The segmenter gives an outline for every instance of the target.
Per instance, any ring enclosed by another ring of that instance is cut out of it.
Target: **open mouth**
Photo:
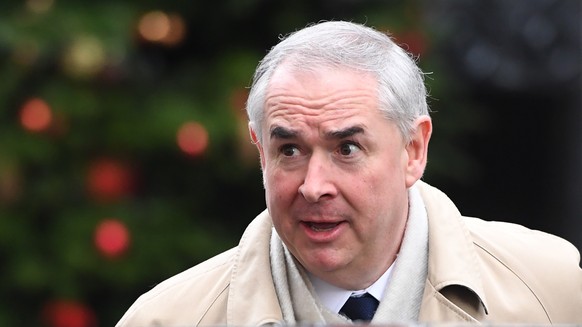
[[[318,232],[323,232],[330,231],[337,227],[340,223],[322,223],[306,222],[305,224],[312,230]]]

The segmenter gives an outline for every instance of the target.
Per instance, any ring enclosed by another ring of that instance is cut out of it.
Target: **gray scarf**
[[[378,324],[402,323],[417,322],[427,273],[428,251],[428,224],[426,212],[422,199],[417,189],[413,186],[409,191],[409,213],[404,238],[389,281],[382,300],[371,323]],[[273,228],[270,243],[271,269],[275,287],[283,315],[283,324],[344,324],[349,321],[339,314],[330,311],[320,302],[303,267],[298,263],[282,242]]]

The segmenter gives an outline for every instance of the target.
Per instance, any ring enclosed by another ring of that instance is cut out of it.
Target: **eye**
[[[281,146],[279,151],[282,155],[287,157],[291,157],[299,155],[299,149],[294,145],[290,144],[286,144],[286,145]]]
[[[339,154],[341,154],[343,156],[350,156],[357,152],[361,150],[359,146],[357,144],[349,142],[348,142],[341,144],[339,148]]]

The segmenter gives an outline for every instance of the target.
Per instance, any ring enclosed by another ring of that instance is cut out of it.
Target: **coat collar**
[[[281,311],[275,290],[270,267],[270,238],[272,231],[272,225],[270,217],[266,210],[250,223],[243,235],[239,244],[231,279],[227,308],[227,325],[238,326],[255,326],[274,323],[280,324],[283,320]]]
[[[429,232],[428,282],[439,292],[450,286],[461,286],[467,289],[478,298],[486,314],[488,307],[480,275],[479,265],[476,252],[468,229],[463,221],[463,218],[453,202],[441,191],[419,180],[416,184],[421,193],[428,214]]]
[[[482,305],[486,313],[488,307],[480,276],[479,265],[469,231],[463,222],[461,214],[451,200],[439,190],[419,180],[416,184],[420,192],[428,214],[429,242],[428,269],[427,281],[439,292],[450,286],[460,286],[468,290]],[[280,324],[283,320],[270,270],[269,243],[272,227],[271,219],[266,210],[248,226],[241,239],[233,270],[229,293],[227,315],[227,325],[249,326],[271,323]]]

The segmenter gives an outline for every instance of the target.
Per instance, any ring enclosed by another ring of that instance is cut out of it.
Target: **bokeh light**
[[[176,14],[171,14],[167,17],[169,17],[170,28],[169,32],[166,37],[161,40],[164,44],[171,46],[176,45],[182,42],[185,37],[186,33],[186,25],[184,19],[180,16]]]
[[[232,90],[230,97],[230,105],[236,116],[236,128],[237,135],[236,140],[238,144],[237,148],[240,156],[241,162],[250,167],[257,165],[258,153],[256,147],[251,141],[248,126],[248,122],[245,107],[249,92],[248,88],[240,87]]]
[[[50,10],[54,4],[54,0],[26,0],[26,7],[32,12],[40,14],[40,13],[44,13]]]
[[[109,258],[116,258],[124,254],[130,246],[130,234],[126,226],[119,220],[112,218],[108,218],[99,223],[95,230],[94,239],[95,245],[100,253]]]
[[[208,133],[204,126],[196,122],[190,121],[183,124],[179,129],[177,133],[177,142],[180,149],[185,153],[192,156],[197,156],[203,153],[206,149],[208,145]]]
[[[53,300],[45,305],[42,313],[44,325],[51,327],[93,327],[97,326],[97,319],[95,314],[92,309],[81,303],[71,300]]]
[[[170,46],[179,44],[184,38],[186,33],[186,29],[184,19],[180,16],[176,14],[168,14],[162,11],[152,11],[143,15],[139,21],[138,26],[138,32],[143,39],[150,42],[161,43]]]
[[[65,52],[62,60],[63,70],[72,77],[79,78],[87,78],[95,75],[103,70],[106,64],[106,53],[102,42],[96,37],[86,35],[84,36],[80,36],[73,40]]]
[[[141,36],[146,40],[153,42],[160,41],[169,34],[170,26],[169,18],[164,12],[160,11],[153,11],[147,13],[143,15],[139,22],[138,29]]]
[[[131,192],[133,188],[133,173],[124,163],[114,159],[106,158],[95,161],[90,165],[87,177],[87,187],[90,194],[93,198],[99,201],[109,202],[117,200],[125,196]]]
[[[20,121],[22,126],[27,130],[34,132],[42,132],[47,130],[51,125],[53,118],[51,109],[47,103],[43,100],[39,98],[32,98],[24,103],[20,111]]]

